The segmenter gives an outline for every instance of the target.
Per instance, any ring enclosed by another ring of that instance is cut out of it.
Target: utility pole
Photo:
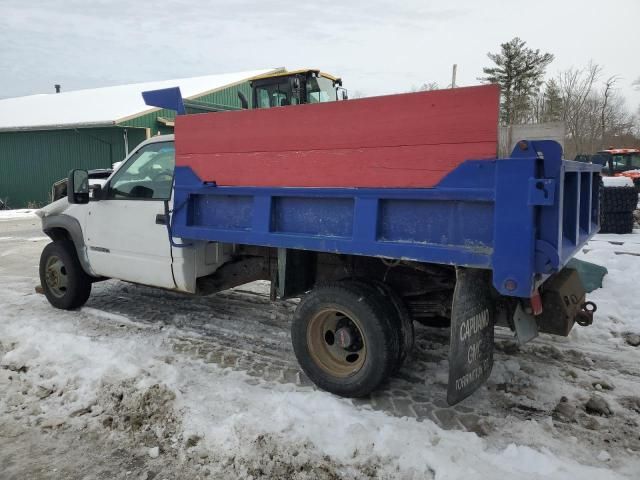
[[[457,64],[454,64],[452,70],[452,77],[451,88],[456,88],[456,80],[457,68]]]

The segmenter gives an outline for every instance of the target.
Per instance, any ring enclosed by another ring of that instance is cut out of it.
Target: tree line
[[[582,68],[573,67],[560,72],[554,77],[545,80],[546,69],[554,59],[553,54],[541,52],[528,47],[524,41],[517,37],[502,44],[499,52],[486,54],[494,64],[483,69],[484,76],[478,80],[499,84],[502,92],[500,119],[504,125],[564,121],[566,127],[565,156],[569,158],[576,154],[591,153],[609,146],[624,147],[638,144],[636,118],[627,110],[624,97],[616,90],[620,79],[616,76],[603,77],[603,67],[593,62]]]

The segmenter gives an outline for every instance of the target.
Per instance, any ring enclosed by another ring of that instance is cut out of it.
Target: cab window
[[[307,80],[307,97],[309,103],[316,103],[327,102],[336,100],[336,91],[332,81],[327,78],[319,76],[321,77],[312,77]]]
[[[144,199],[165,200],[170,198],[175,164],[175,150],[173,142],[159,142],[146,145],[138,150],[114,175],[109,183],[108,198],[115,199]]]
[[[291,105],[295,105],[299,103],[297,98],[293,94],[290,83],[287,78],[285,81],[260,86],[256,88],[257,108],[267,108]]]
[[[622,155],[613,155],[612,160],[613,172],[623,172],[627,170],[628,170],[628,159],[626,156]]]

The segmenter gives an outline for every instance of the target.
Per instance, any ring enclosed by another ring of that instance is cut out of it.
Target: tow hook
[[[593,301],[588,301],[582,304],[581,309],[576,316],[576,321],[579,325],[584,327],[589,326],[593,323],[593,315],[597,310],[597,306]]]

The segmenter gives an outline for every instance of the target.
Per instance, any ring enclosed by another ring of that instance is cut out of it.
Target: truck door
[[[164,201],[171,197],[175,157],[173,141],[147,143],[136,151],[105,185],[101,200],[89,202],[85,231],[88,257],[94,272],[100,275],[138,283],[166,288],[175,288],[172,267],[171,248],[164,220]]]

